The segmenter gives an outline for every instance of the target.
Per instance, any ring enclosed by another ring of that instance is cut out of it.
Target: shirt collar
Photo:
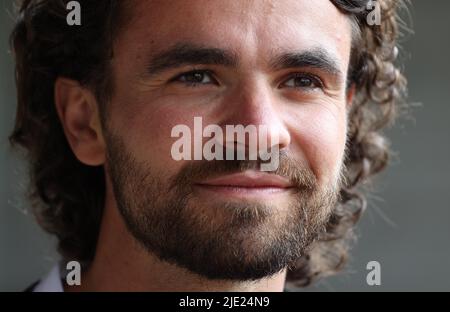
[[[52,268],[52,269],[45,278],[42,279],[34,289],[33,292],[64,292],[61,275],[60,267],[61,266],[57,265],[56,266]]]

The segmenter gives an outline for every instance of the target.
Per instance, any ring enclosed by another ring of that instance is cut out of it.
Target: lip
[[[293,187],[293,184],[287,179],[278,175],[274,174],[270,174],[256,171],[249,170],[243,172],[225,175],[203,181],[196,184],[201,186],[217,188],[223,187],[224,188],[257,190],[258,189],[262,190],[266,189],[275,190],[288,189]]]

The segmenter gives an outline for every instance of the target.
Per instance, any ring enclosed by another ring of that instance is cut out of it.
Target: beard
[[[218,201],[213,197],[205,199],[195,192],[195,181],[220,175],[241,172],[248,170],[258,170],[261,161],[235,160],[192,161],[186,163],[176,175],[169,178],[163,168],[154,168],[151,163],[137,161],[119,136],[109,134],[107,138],[108,173],[111,180],[117,205],[129,232],[144,249],[161,260],[188,270],[210,280],[252,281],[271,276],[295,264],[307,251],[317,237],[323,232],[337,200],[341,174],[328,186],[320,187],[312,171],[294,160],[286,152],[280,152],[278,169],[272,173],[288,178],[295,187],[292,193],[284,203],[240,200]]]

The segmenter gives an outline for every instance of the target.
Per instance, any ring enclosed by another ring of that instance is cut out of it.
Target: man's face
[[[107,172],[113,186],[118,206],[131,233],[149,251],[161,258],[212,279],[224,278],[242,280],[258,279],[278,272],[300,257],[324,226],[336,201],[345,150],[347,118],[346,77],[351,49],[351,24],[347,17],[340,13],[329,0],[248,0],[224,1],[220,0],[156,1],[131,1],[131,18],[115,43],[113,70],[115,90],[108,108],[105,136],[108,152]],[[204,125],[267,125],[269,139],[277,136],[281,156],[278,171],[262,174],[253,161],[198,161],[191,160],[175,161],[171,155],[171,148],[176,139],[171,137],[171,130],[179,124],[194,128],[194,117],[202,117]]]

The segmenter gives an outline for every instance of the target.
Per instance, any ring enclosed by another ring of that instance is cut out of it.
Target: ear
[[[98,166],[104,164],[106,156],[105,151],[105,146],[100,119],[98,107],[96,99],[92,92],[79,84],[79,82],[69,79],[58,77],[55,83],[54,97],[57,112],[69,144],[72,150],[79,161],[87,165],[94,166]]]
[[[352,105],[354,97],[356,90],[355,84],[350,84],[352,85],[348,88],[346,96],[346,101],[347,105],[346,105],[348,109],[350,109]]]

